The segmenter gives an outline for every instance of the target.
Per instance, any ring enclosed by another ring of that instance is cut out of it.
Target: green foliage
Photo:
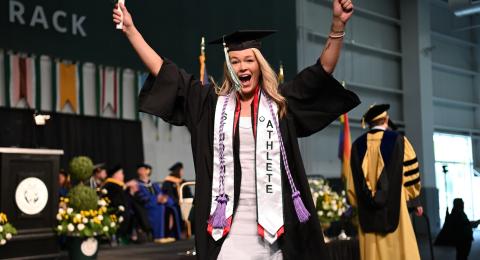
[[[0,212],[0,247],[6,244],[8,240],[12,239],[13,236],[17,234],[15,227],[9,223],[8,224],[8,220],[5,214]]]
[[[92,174],[93,168],[94,166],[92,161],[89,157],[83,156],[77,156],[72,159],[69,164],[69,173],[72,180],[76,182],[81,182],[87,180]]]
[[[5,234],[8,233],[12,233],[10,234],[15,235],[17,234],[17,230],[9,223],[8,223],[4,225],[3,228]]]
[[[67,195],[70,201],[70,206],[76,211],[97,209],[98,203],[99,198],[95,190],[82,184],[79,184],[73,188],[69,191],[68,195]]]

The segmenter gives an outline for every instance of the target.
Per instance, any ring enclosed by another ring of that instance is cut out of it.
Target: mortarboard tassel
[[[280,60],[280,66],[278,76],[278,80],[280,84],[283,84],[284,82],[284,70],[282,62]]]
[[[233,68],[228,55],[228,48],[226,45],[225,40],[223,40],[224,52],[226,64],[229,74],[230,77],[233,83],[235,90],[239,92],[241,88],[241,83],[236,74]]]

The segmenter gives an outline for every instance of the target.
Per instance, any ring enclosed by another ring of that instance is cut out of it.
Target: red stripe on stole
[[[222,236],[225,236],[230,230],[231,225],[232,221],[232,216],[230,216],[227,220],[227,226],[224,228]],[[208,222],[207,229],[207,233],[211,235],[209,236],[212,236],[213,228],[213,226],[209,223]]]
[[[253,112],[253,131],[253,135],[256,140],[257,121],[258,119],[258,108],[259,92],[260,88],[258,85],[255,91],[255,94],[253,102],[253,107],[254,105]]]
[[[276,234],[278,239],[283,233],[284,235],[284,226],[282,226],[277,232]]]
[[[232,220],[232,216],[230,216],[227,220],[227,225],[224,229],[222,236],[226,236],[229,232],[231,227]]]
[[[259,224],[257,224],[257,229],[259,236],[262,236],[260,237],[264,238],[264,228]]]
[[[210,235],[211,236],[212,236],[213,226],[209,223],[207,227],[207,231]]]

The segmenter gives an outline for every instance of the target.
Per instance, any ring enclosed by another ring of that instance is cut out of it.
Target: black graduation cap
[[[365,123],[370,123],[375,120],[384,113],[390,108],[390,105],[388,104],[380,104],[378,105],[372,105],[363,116],[362,119],[362,127],[366,128],[365,127]]]
[[[170,171],[172,172],[180,169],[183,168],[183,164],[180,162],[178,162],[176,163],[169,168],[169,172]]]
[[[107,171],[107,175],[108,177],[112,177],[115,173],[121,170],[123,170],[123,167],[121,165],[117,165]]]
[[[261,45],[260,39],[261,39],[278,31],[275,30],[239,30],[235,32],[228,35],[225,35],[216,40],[209,42],[209,44],[221,44],[225,41],[229,51],[237,51],[251,48],[255,48],[260,49]]]
[[[144,163],[141,163],[137,165],[137,169],[142,168],[150,169],[151,171],[152,167],[152,166],[148,164]]]

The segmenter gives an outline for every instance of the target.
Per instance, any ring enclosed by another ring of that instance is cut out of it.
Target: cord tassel
[[[299,191],[297,191],[292,194],[292,196],[294,205],[297,216],[300,222],[303,223],[307,222],[310,216],[310,214],[306,208],[301,198]]]
[[[223,228],[227,225],[226,220],[225,214],[226,210],[226,206],[228,201],[229,200],[227,195],[226,194],[222,194],[217,197],[216,202],[217,200],[217,205],[215,210],[209,221],[209,223],[214,227],[212,228],[216,228],[220,229]]]

